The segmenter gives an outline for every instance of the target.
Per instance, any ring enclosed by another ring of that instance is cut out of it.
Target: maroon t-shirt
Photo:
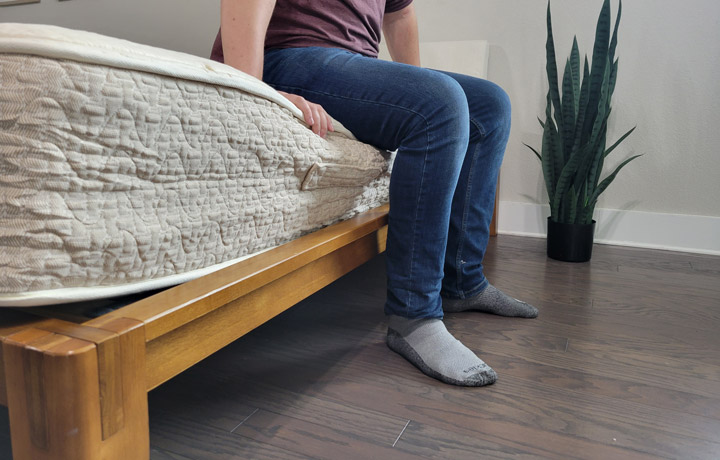
[[[265,41],[265,49],[305,47],[315,46],[341,48],[372,57],[377,57],[384,14],[401,10],[410,4],[413,0],[277,0],[268,28]],[[211,59],[224,63],[221,35],[219,31],[212,49]]]

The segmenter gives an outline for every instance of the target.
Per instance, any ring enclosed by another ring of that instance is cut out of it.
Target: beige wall
[[[618,83],[614,98],[609,135],[612,140],[637,123],[638,129],[611,157],[611,166],[630,154],[642,153],[646,155],[624,169],[599,203],[600,208],[720,217],[720,45],[720,3],[715,0],[692,0],[684,2],[665,0],[632,0],[624,2],[617,55],[620,59]],[[541,132],[536,117],[543,114],[547,85],[544,73],[545,16],[546,2],[535,0],[415,0],[423,41],[480,39],[490,40],[489,78],[507,89],[514,104],[513,129],[502,173],[501,201],[543,203],[547,202],[538,161],[521,143],[540,146]],[[591,52],[595,25],[602,1],[552,0],[556,47],[563,62],[569,52],[573,35],[577,33],[581,52]],[[612,0],[613,9],[617,7],[617,0]]]
[[[219,26],[219,0],[65,0],[43,0],[39,3],[0,7],[0,22],[43,23],[90,31],[205,57],[209,56],[212,43]]]

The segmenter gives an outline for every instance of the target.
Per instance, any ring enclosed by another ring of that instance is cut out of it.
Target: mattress
[[[301,113],[289,101],[257,79],[217,62],[90,33],[49,26],[0,23],[0,306],[34,306],[95,299],[161,288],[196,278],[388,201],[388,154],[358,141],[340,125],[324,139],[312,133],[303,122]]]

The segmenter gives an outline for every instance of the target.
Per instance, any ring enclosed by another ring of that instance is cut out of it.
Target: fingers
[[[314,133],[319,135],[324,138],[327,134],[329,125],[331,125],[330,117],[319,104],[312,103],[304,99],[302,100],[304,109],[302,108],[306,122],[310,127]]]
[[[328,131],[334,131],[334,129],[331,118],[323,108],[321,105],[310,102],[298,95],[281,92],[280,93],[302,111],[304,120],[310,127],[314,133],[319,135],[324,138],[327,134]]]
[[[314,132],[324,138],[327,134],[328,121],[328,117],[323,108],[319,105],[311,103],[313,109],[314,115],[315,124],[312,128]]]
[[[313,123],[309,123],[312,130],[315,134],[321,135],[322,115],[317,105],[307,102],[308,106],[312,114]]]
[[[329,114],[325,111],[323,107],[317,104],[312,104],[318,108],[318,113],[315,119],[317,123],[318,117],[320,120],[320,130],[318,134],[324,138],[329,131],[335,131],[332,123],[332,119]]]
[[[313,127],[316,123],[314,115],[312,106],[302,97],[296,96],[294,100],[290,100],[302,111],[305,121],[309,126]]]

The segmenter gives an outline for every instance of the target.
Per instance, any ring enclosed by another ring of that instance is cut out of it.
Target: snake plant
[[[623,167],[640,155],[633,156],[625,160],[610,174],[601,181],[600,177],[605,158],[636,129],[631,129],[607,149],[606,140],[608,119],[611,111],[611,100],[617,80],[618,61],[615,57],[618,29],[623,5],[619,4],[614,30],[611,37],[611,17],[610,0],[605,0],[597,24],[591,68],[586,55],[581,76],[580,55],[576,36],[560,84],[558,76],[549,2],[547,12],[547,75],[549,83],[545,116],[545,121],[539,120],[543,130],[541,152],[526,144],[540,160],[551,209],[551,219],[558,223],[579,224],[590,224],[599,195],[608,187]]]

